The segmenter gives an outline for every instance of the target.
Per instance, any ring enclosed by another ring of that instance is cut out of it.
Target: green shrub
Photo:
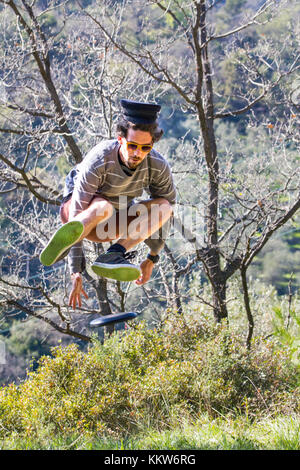
[[[279,412],[298,412],[299,392],[295,367],[291,364],[285,351],[276,352],[271,342],[257,341],[250,353],[246,350],[238,336],[225,325],[216,326],[190,316],[173,315],[160,330],[151,330],[141,323],[122,333],[116,333],[101,344],[96,340],[87,352],[80,351],[77,346],[57,347],[52,350],[53,357],[46,356],[40,359],[38,370],[29,372],[26,380],[18,386],[3,387],[0,391],[0,437],[6,437],[12,434],[38,436],[45,432],[72,435],[79,433],[94,436],[126,436],[149,426],[161,429],[178,425],[185,418],[194,418],[204,412],[212,416],[228,414],[245,414],[249,417],[266,414],[275,416]]]
[[[273,310],[274,310],[274,318],[273,323],[275,336],[280,340],[281,348],[286,347],[291,361],[298,369],[300,373],[300,316],[293,310],[289,311],[290,320],[290,324],[288,325],[281,308],[276,306]],[[300,376],[299,378],[299,384],[300,382]]]

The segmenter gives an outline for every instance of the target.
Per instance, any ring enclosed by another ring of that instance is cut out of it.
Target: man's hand
[[[79,307],[81,307],[81,295],[83,294],[87,300],[88,296],[84,290],[83,287],[82,282],[82,278],[81,273],[74,273],[71,275],[72,283],[72,289],[69,298],[69,306],[70,306],[74,309],[76,308],[77,302]]]
[[[149,280],[151,277],[154,266],[154,264],[151,260],[147,259],[143,261],[140,266],[142,273],[140,277],[136,282],[137,285],[142,285],[149,281]]]

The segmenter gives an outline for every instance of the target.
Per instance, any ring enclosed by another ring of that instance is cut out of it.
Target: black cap
[[[139,102],[123,99],[120,102],[123,109],[123,113],[126,119],[131,122],[135,124],[152,124],[157,120],[157,116],[162,106],[152,103],[147,103]]]

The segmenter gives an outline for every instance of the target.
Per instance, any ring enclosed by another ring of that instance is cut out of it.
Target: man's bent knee
[[[150,210],[152,215],[159,214],[166,220],[168,219],[172,216],[173,212],[173,208],[169,201],[167,199],[163,198],[158,198],[151,200]]]
[[[173,213],[173,207],[171,203],[166,199],[164,198],[160,198],[161,202],[160,203],[163,207],[165,211],[169,213],[169,215],[170,217]]]
[[[111,203],[105,199],[101,197],[95,196],[92,200],[86,210],[84,210],[77,213],[79,214],[86,211],[91,212],[93,217],[98,217],[101,219],[106,219],[111,217],[114,213],[114,209]],[[61,206],[60,211],[60,216],[63,223],[67,223],[70,219],[70,208],[72,200],[71,198]]]
[[[91,203],[88,209],[93,210],[94,214],[95,217],[99,217],[101,219],[106,219],[111,218],[115,211],[113,205],[108,201],[107,200],[100,197],[95,197]]]

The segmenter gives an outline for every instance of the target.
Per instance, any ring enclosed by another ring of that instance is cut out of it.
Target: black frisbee
[[[133,312],[121,312],[123,313],[112,314],[99,317],[95,319],[90,322],[90,327],[95,327],[93,328],[105,326],[109,324],[117,323],[133,319],[137,317],[137,313]]]

